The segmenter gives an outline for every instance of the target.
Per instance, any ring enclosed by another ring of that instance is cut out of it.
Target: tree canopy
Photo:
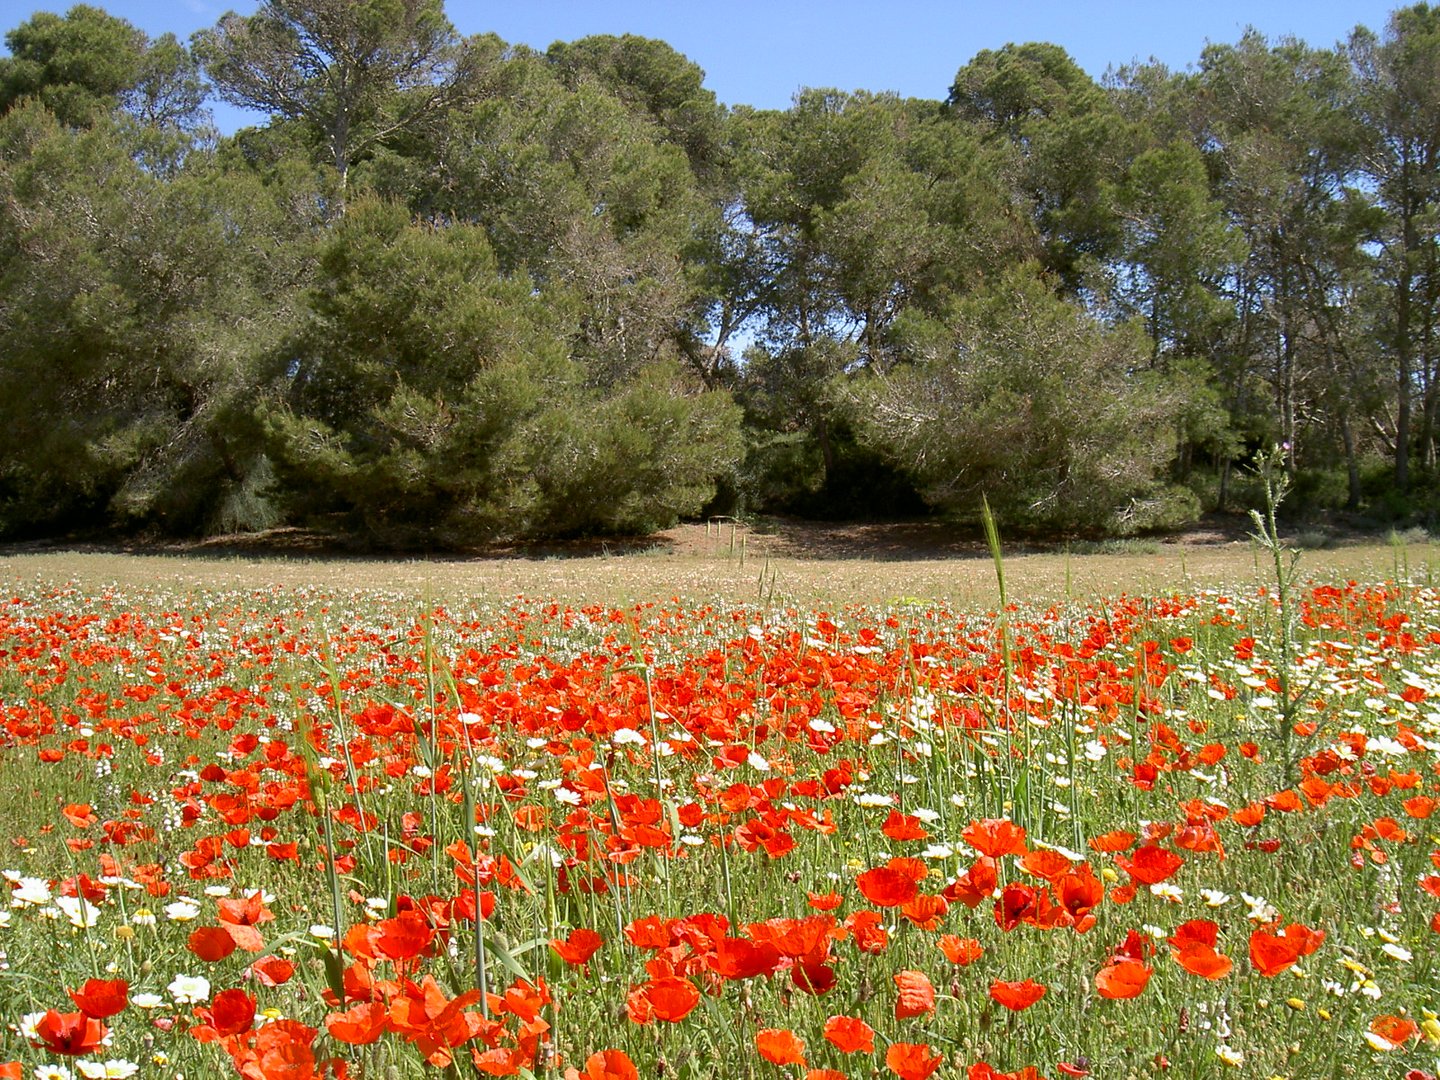
[[[187,43],[146,32],[94,5],[35,15],[8,30],[0,63],[0,508],[0,536],[122,530],[186,536],[297,524],[376,544],[408,546],[656,529],[685,517],[734,512],[856,517],[931,513],[972,520],[983,499],[1015,525],[1065,535],[1158,529],[1255,498],[1245,467],[1258,449],[1285,443],[1296,512],[1349,509],[1386,521],[1432,524],[1440,505],[1440,8],[1414,3],[1334,49],[1249,32],[1206,48],[1188,71],[1130,64],[1097,81],[1055,43],[1000,43],[957,61],[955,80],[930,99],[803,87],[786,110],[719,103],[697,64],[661,40],[602,34],[537,50],[455,31],[440,0],[264,0],[251,16],[228,14]],[[222,139],[205,108],[215,98],[257,110],[268,119]]]

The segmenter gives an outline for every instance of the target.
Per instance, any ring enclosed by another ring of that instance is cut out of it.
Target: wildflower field
[[[9,895],[0,909],[0,1076],[60,1080],[76,1077],[395,1077],[736,1078],[1387,1077],[1421,1080],[1440,1072],[1440,589],[1399,566],[1374,580],[1291,580],[1285,595],[1261,582],[1042,602],[813,604],[775,599],[588,604],[543,600],[422,602],[390,591],[286,585],[193,589],[126,584],[104,589],[10,580],[0,613],[0,866]]]

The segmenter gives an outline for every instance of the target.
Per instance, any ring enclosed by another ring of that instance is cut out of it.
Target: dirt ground
[[[432,556],[384,557],[339,553],[312,535],[290,532],[181,545],[113,547],[31,544],[0,550],[0,585],[9,590],[70,584],[90,593],[111,584],[161,588],[185,594],[215,590],[302,587],[373,589],[452,603],[508,601],[517,597],[618,605],[671,600],[833,607],[918,601],[987,608],[996,600],[995,567],[981,538],[940,523],[850,524],[774,521],[755,526],[724,520],[705,524],[686,524],[650,537],[632,540],[590,540]],[[1046,600],[1127,593],[1170,593],[1206,587],[1238,589],[1274,580],[1268,556],[1251,541],[1243,517],[1211,518],[1184,533],[1081,554],[1051,545],[1006,543],[1004,567],[1011,599]],[[1396,545],[1374,535],[1341,536],[1331,548],[1303,553],[1301,571],[1317,580],[1389,580],[1402,575],[1427,583],[1440,553],[1434,543]]]

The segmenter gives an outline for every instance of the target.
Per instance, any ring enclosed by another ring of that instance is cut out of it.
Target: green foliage
[[[569,43],[557,42],[547,50],[546,59],[552,64],[567,87],[574,90],[592,79],[608,92],[662,128],[665,139],[683,149],[696,175],[713,179],[724,163],[724,113],[713,92],[703,86],[704,71],[664,42],[628,34],[623,36],[597,35]]]
[[[1014,178],[1016,193],[1028,203],[1043,264],[1072,290],[1081,290],[1096,264],[1117,246],[1120,222],[1111,204],[1111,188],[1119,173],[1132,134],[1109,98],[1063,49],[1053,44],[1030,43],[982,51],[957,72],[947,103],[954,117],[976,126],[990,144],[1004,151]]]
[[[72,7],[65,17],[42,11],[6,34],[5,41],[11,55],[0,59],[0,111],[6,111],[26,97],[39,99],[63,124],[88,127],[114,106],[120,94],[135,85],[140,75],[145,36],[127,22],[89,5]]]
[[[468,100],[473,83],[492,50],[462,45],[445,15],[441,0],[268,0],[249,18],[228,12],[214,28],[195,34],[193,48],[224,101],[301,122],[313,131],[343,183],[353,162],[383,140],[412,129],[442,109]]]
[[[395,543],[646,528],[698,510],[717,483],[745,508],[838,518],[972,510],[987,493],[1009,528],[1132,531],[1185,520],[1200,506],[1243,506],[1260,494],[1235,466],[1261,446],[1284,442],[1294,512],[1341,506],[1396,522],[1432,519],[1440,441],[1440,183],[1440,14],[1428,3],[1399,9],[1381,34],[1358,28],[1343,50],[1248,34],[1211,47],[1183,74],[1149,62],[1094,80],[1053,43],[984,49],[960,67],[944,101],[807,88],[784,111],[721,107],[697,65],[660,40],[601,34],[538,51],[454,32],[440,0],[264,0],[249,17],[229,13],[187,47],[85,5],[32,17],[9,31],[0,65],[0,422],[0,528],[12,532],[115,527],[190,534],[312,519]],[[270,121],[219,141],[208,128],[202,65],[220,98],[268,113]]]
[[[117,110],[157,134],[169,131],[193,132],[206,118],[203,108],[204,86],[192,57],[173,35],[167,34],[153,41],[129,23],[90,5],[78,4],[63,16],[41,11],[5,35],[11,56],[0,58],[0,114],[29,98],[41,102],[63,125],[89,127]]]
[[[1145,370],[1146,342],[1132,327],[1103,327],[1076,306],[1053,295],[1041,278],[1023,270],[1007,276],[984,293],[956,304],[941,327],[931,325],[929,348],[912,364],[856,385],[857,416],[864,418],[864,437],[912,475],[927,499],[936,507],[972,513],[984,496],[1007,519],[1033,526],[1129,533],[1186,520],[1198,509],[1168,487],[1162,479],[1174,450],[1173,429],[1180,403],[1161,377]]]
[[[345,513],[379,543],[476,542],[502,537],[654,529],[700,509],[714,493],[714,481],[738,453],[737,416],[722,394],[688,395],[672,371],[653,366],[614,391],[590,383],[568,347],[576,328],[573,306],[563,293],[536,294],[527,282],[500,275],[483,229],[473,225],[422,226],[399,205],[364,199],[354,204],[321,245],[308,325],[290,347],[290,370],[282,396],[266,408],[265,420],[280,478],[296,513]]]

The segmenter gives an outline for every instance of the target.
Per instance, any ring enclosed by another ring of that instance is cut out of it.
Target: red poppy
[[[1178,951],[1182,952],[1194,946],[1216,947],[1218,940],[1218,924],[1210,920],[1196,919],[1182,924],[1168,940],[1170,945]]]
[[[937,942],[938,946],[950,962],[960,966],[965,966],[979,959],[985,951],[978,940],[947,934],[940,937]]]
[[[1128,959],[1115,961],[1102,968],[1095,978],[1097,992],[1103,997],[1114,1000],[1130,999],[1138,996],[1145,988],[1153,972],[1151,967],[1138,961]]]
[[[998,887],[998,875],[995,860],[987,856],[980,856],[966,873],[946,887],[942,894],[951,902],[959,901],[972,909],[976,907],[984,900],[992,896]]]
[[[966,842],[986,856],[997,859],[1010,854],[1023,854],[1026,849],[1024,828],[1006,819],[985,819],[970,823],[961,834]]]
[[[833,911],[841,905],[843,898],[840,893],[832,891],[825,894],[818,894],[811,892],[807,892],[807,903],[814,910],[825,912]]]
[[[886,1066],[901,1080],[925,1080],[936,1072],[943,1061],[943,1054],[931,1056],[929,1044],[913,1044],[896,1042],[888,1047],[886,1055]]]
[[[1260,928],[1251,933],[1249,951],[1252,968],[1265,977],[1275,977],[1293,967],[1300,955],[1301,944],[1299,939],[1290,939],[1273,935]]]
[[[843,1053],[872,1053],[874,1049],[874,1029],[861,1019],[845,1016],[833,1016],[828,1018],[824,1026],[824,1037]]]
[[[791,969],[791,981],[798,989],[816,996],[824,995],[834,989],[838,981],[835,970],[830,964],[814,959],[806,959],[795,964]]]
[[[1101,903],[1105,894],[1104,886],[1087,864],[1082,866],[1078,872],[1061,874],[1053,883],[1057,901],[1073,919],[1082,919]]]
[[[1218,953],[1211,945],[1193,944],[1177,952],[1175,958],[1182,968],[1194,975],[1211,980],[1217,980],[1226,976],[1232,970],[1233,962],[1229,957]]]
[[[261,893],[255,892],[241,899],[223,898],[218,900],[218,918],[220,922],[238,925],[253,926],[273,921],[274,915],[265,904]]]
[[[70,824],[78,829],[84,829],[97,823],[98,819],[89,804],[69,804],[62,809],[62,814]]]
[[[1373,1019],[1369,1026],[1369,1031],[1395,1046],[1399,1046],[1420,1034],[1420,1029],[1414,1020],[1396,1015],[1383,1015]]]
[[[566,1070],[564,1080],[638,1080],[638,1069],[623,1050],[609,1049],[592,1055],[586,1060],[584,1073],[577,1072],[573,1067]]]
[[[933,985],[924,973],[913,970],[904,970],[893,976],[898,992],[895,1008],[895,1018],[900,1019],[929,1014],[935,1010],[935,993]]]
[[[217,1035],[222,1037],[242,1034],[252,1028],[256,1012],[256,999],[240,989],[227,989],[217,994],[209,1008],[200,1011],[202,1016]]]
[[[1021,1069],[1010,1072],[1000,1072],[982,1061],[971,1066],[966,1074],[966,1080],[1044,1080],[1034,1066],[1027,1066]],[[1087,1072],[1080,1075],[1088,1075]]]
[[[100,1048],[108,1033],[106,1026],[97,1019],[86,1016],[83,1012],[61,1013],[53,1009],[47,1011],[37,1023],[35,1029],[38,1037],[49,1051],[66,1056],[84,1056]]]
[[[1417,819],[1427,819],[1434,813],[1437,803],[1434,798],[1422,795],[1413,797],[1401,803],[1407,815]]]
[[[217,962],[231,955],[237,948],[236,942],[226,928],[218,926],[207,926],[198,928],[189,935],[187,943],[189,949],[200,959],[207,962]]]
[[[949,910],[949,904],[942,896],[925,894],[920,894],[902,906],[900,915],[924,931],[935,931]]]
[[[1010,932],[1037,912],[1037,892],[1031,886],[1016,882],[1006,886],[994,906],[995,921],[1002,930]]]
[[[596,931],[586,928],[576,928],[571,930],[565,939],[551,939],[549,943],[552,950],[566,963],[573,966],[586,964],[603,943],[603,938]]]
[[[1300,956],[1308,956],[1315,952],[1323,942],[1326,936],[1324,930],[1313,930],[1301,924],[1295,923],[1286,927],[1284,933],[1286,940],[1294,942],[1298,947]]]
[[[892,809],[881,830],[886,837],[894,841],[922,840],[927,838],[929,834],[918,817],[902,814],[897,810]]]
[[[1058,852],[1049,849],[1037,848],[1027,853],[1019,861],[1020,867],[1026,872],[1047,881],[1053,881],[1071,870],[1074,864],[1070,859]]]
[[[293,962],[277,956],[265,956],[253,962],[249,969],[259,983],[267,987],[274,987],[286,983],[294,975],[295,967]]]
[[[382,920],[373,926],[374,934],[371,940],[376,951],[390,960],[406,960],[420,955],[428,950],[435,937],[435,930],[424,914],[417,910],[411,909],[399,913],[396,917]]]
[[[762,1029],[756,1033],[755,1040],[756,1047],[761,1056],[773,1064],[781,1066],[792,1064],[805,1065],[804,1043],[789,1029]]]
[[[774,945],[768,942],[757,944],[746,939],[725,937],[716,942],[713,950],[706,959],[708,967],[723,978],[732,980],[745,979],[774,973],[780,962],[780,954]]]
[[[1044,997],[1048,987],[1027,979],[1019,982],[993,981],[989,990],[989,996],[996,1002],[1009,1010],[1019,1012],[1033,1005]]]
[[[79,991],[67,991],[77,1007],[84,1015],[97,1020],[103,1020],[124,1010],[128,1003],[128,983],[125,979],[111,980],[101,980],[92,978],[88,980]]]
[[[368,1045],[376,1042],[385,1031],[389,1015],[389,1007],[383,1002],[361,1002],[347,1011],[328,1015],[325,1019],[325,1026],[330,1035],[337,1040],[352,1045]]]
[[[1111,853],[1127,850],[1134,845],[1137,838],[1136,834],[1127,831],[1115,830],[1092,838],[1089,844],[1092,850],[1102,854]]]
[[[699,992],[688,979],[674,976],[666,976],[653,979],[629,995],[630,1002],[639,994],[643,1009],[630,1008],[631,1019],[641,1023],[654,1019],[672,1023],[681,1022],[699,1003]]]
[[[1157,884],[1169,879],[1183,864],[1183,859],[1170,850],[1153,843],[1148,843],[1135,851],[1132,857],[1116,855],[1115,863],[1137,882],[1147,885]]]
[[[881,925],[882,919],[878,912],[865,910],[855,912],[845,920],[844,926],[853,935],[857,948],[862,952],[870,954],[879,954],[885,951],[889,943],[889,932]]]
[[[912,900],[918,893],[918,886],[914,877],[887,866],[869,869],[856,878],[857,887],[863,896],[871,903],[881,907],[900,906]]]

